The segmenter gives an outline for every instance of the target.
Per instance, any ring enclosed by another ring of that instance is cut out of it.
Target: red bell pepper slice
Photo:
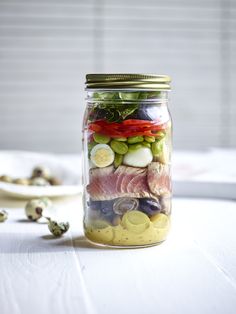
[[[157,120],[155,121],[140,120],[134,119],[130,119],[124,121],[120,123],[114,122],[111,123],[105,120],[98,120],[94,122],[89,124],[89,130],[113,137],[121,137],[140,136],[144,135],[151,136],[155,136],[155,132],[166,129],[166,124],[157,124]]]

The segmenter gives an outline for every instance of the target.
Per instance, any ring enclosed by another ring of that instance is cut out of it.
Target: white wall
[[[173,87],[171,109],[173,115],[175,128],[175,148],[199,149],[215,146],[232,147],[236,146],[236,109],[234,88],[236,80],[236,63],[235,59],[236,37],[236,2],[232,0],[106,0],[4,0],[0,0],[0,149],[20,149],[61,152],[76,152],[80,150],[82,112],[84,108],[84,81],[86,73],[97,72],[131,72],[169,74],[173,79]]]

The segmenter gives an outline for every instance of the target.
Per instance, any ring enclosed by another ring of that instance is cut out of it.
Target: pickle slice
[[[91,221],[90,226],[91,227],[94,229],[104,229],[111,226],[110,225],[107,221],[106,221],[98,219]]]
[[[123,216],[122,220],[122,224],[128,231],[139,234],[143,232],[147,229],[148,229],[150,225],[150,221],[148,216],[145,214],[141,212],[136,210],[133,210],[128,212]]]
[[[156,232],[155,233],[155,240],[156,242],[160,242],[164,241],[167,237],[170,227],[170,218],[166,215],[162,213],[158,213],[150,218],[151,222],[152,222],[153,228]]]
[[[162,213],[158,213],[158,214],[152,216],[150,219],[152,222],[154,227],[160,229],[169,229],[170,221],[169,222],[169,217],[166,215]]]

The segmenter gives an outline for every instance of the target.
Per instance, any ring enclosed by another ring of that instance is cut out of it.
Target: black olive
[[[147,105],[143,104],[143,106],[142,104],[138,110],[138,114],[137,112],[138,119],[144,120],[148,120],[151,121],[156,119],[157,117],[157,115],[156,106]]]
[[[110,201],[106,200],[108,201],[101,201],[101,205],[100,209],[101,213],[101,217],[110,222],[112,221],[115,215],[114,211],[113,210],[113,200],[108,200]]]
[[[159,201],[154,199],[148,198],[142,198],[140,199],[139,200],[139,207],[141,211],[145,213],[149,216],[151,216],[160,212],[161,210],[161,205]]]
[[[93,210],[100,210],[101,206],[101,201],[92,201],[91,199],[88,203],[89,208]]]

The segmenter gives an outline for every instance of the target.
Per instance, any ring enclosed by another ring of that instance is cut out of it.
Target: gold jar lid
[[[86,87],[89,89],[146,89],[170,90],[170,86],[171,78],[166,75],[144,74],[86,74]]]

